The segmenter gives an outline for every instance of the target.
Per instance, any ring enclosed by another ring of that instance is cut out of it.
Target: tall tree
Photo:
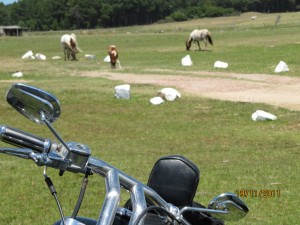
[[[0,3],[0,25],[8,25],[9,23],[9,17],[8,8],[4,6],[6,5],[2,4],[4,3]]]

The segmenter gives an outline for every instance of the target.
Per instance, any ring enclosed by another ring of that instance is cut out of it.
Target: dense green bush
[[[177,11],[173,13],[169,16],[175,21],[184,21],[188,19],[188,17],[184,12],[180,11]]]
[[[235,10],[232,8],[227,8],[211,6],[207,6],[209,7],[205,7],[204,14],[207,17],[218,17],[223,16],[230,15],[234,14]]]
[[[179,10],[171,14],[168,18],[170,17],[172,20],[173,21],[184,21],[190,19],[200,18],[207,17],[216,17],[232,15],[238,13],[232,8],[225,8],[213,6],[201,6],[199,7],[189,7],[183,10]]]

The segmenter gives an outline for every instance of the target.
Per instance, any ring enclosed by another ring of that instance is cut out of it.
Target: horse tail
[[[210,32],[208,32],[207,37],[209,42],[213,47],[213,42]]]

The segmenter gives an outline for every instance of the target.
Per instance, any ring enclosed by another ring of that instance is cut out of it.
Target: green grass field
[[[248,13],[241,16],[198,20],[179,23],[158,24],[123,28],[75,31],[80,48],[85,52],[78,54],[78,61],[51,60],[51,56],[63,56],[59,42],[62,32],[27,33],[21,37],[0,37],[0,78],[0,124],[9,125],[40,136],[55,139],[46,127],[35,124],[21,116],[6,103],[4,97],[7,90],[17,80],[10,75],[16,71],[23,71],[23,81],[51,92],[57,96],[61,103],[62,113],[60,119],[53,124],[65,141],[75,141],[85,143],[91,147],[93,156],[104,160],[146,183],[149,174],[153,165],[158,158],[170,154],[181,154],[189,158],[198,165],[201,171],[201,177],[195,200],[207,205],[213,197],[223,192],[239,192],[246,190],[261,194],[266,191],[273,190],[277,193],[274,197],[248,195],[242,198],[250,208],[250,213],[243,219],[238,222],[226,222],[226,224],[253,225],[284,225],[299,224],[298,216],[300,212],[298,206],[300,179],[299,147],[300,143],[300,112],[266,105],[236,102],[219,101],[188,95],[172,103],[156,106],[150,105],[149,100],[160,87],[142,84],[133,84],[131,101],[114,99],[114,86],[121,83],[101,78],[89,78],[78,76],[86,71],[111,72],[110,66],[103,62],[109,44],[117,44],[123,69],[114,71],[116,73],[133,73],[145,76],[153,71],[166,75],[176,75],[183,71],[205,71],[214,72],[213,63],[218,59],[229,63],[228,72],[266,74],[274,74],[275,67],[281,59],[288,64],[290,71],[283,75],[292,76],[299,76],[300,24],[300,13],[289,13],[281,14],[281,21],[276,27],[274,23],[278,14],[268,14]],[[0,154],[0,222],[8,225],[51,224],[60,217],[55,202],[43,181],[43,169],[36,166],[33,162]],[[49,168],[48,172],[55,184],[66,215],[71,214],[79,192],[82,175],[65,173],[63,177],[58,177],[58,172]],[[213,33],[214,47],[209,46],[210,51],[200,52],[189,52],[194,62],[193,67],[181,67],[180,60],[186,54],[184,42],[193,28],[208,28]],[[94,174],[90,180],[85,200],[80,211],[80,215],[97,218],[105,192],[104,180]],[[257,109],[273,112],[279,119],[271,122],[252,122],[251,115]],[[22,60],[21,56],[28,50],[48,56],[47,61]],[[97,57],[95,61],[86,60],[83,54],[93,54]],[[123,193],[122,204],[128,199],[128,193]],[[256,20],[250,20],[253,15],[257,16]]]

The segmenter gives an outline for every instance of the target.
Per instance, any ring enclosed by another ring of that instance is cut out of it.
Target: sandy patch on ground
[[[136,74],[122,73],[118,71],[109,71],[105,72],[101,71],[88,71],[80,74],[81,76],[94,77],[102,77],[113,80],[117,80],[131,84],[137,83],[142,84],[150,84],[175,88],[184,95],[185,94],[191,94],[215,99],[241,102],[264,103],[293,110],[300,111],[300,79],[295,77],[290,77],[282,75],[254,74],[242,74],[222,72],[207,72],[203,71],[199,72],[192,72],[161,70],[153,70],[146,74]],[[177,75],[160,75],[161,72],[172,74],[172,73]]]
[[[0,83],[26,83],[33,82],[31,80],[0,80]]]

